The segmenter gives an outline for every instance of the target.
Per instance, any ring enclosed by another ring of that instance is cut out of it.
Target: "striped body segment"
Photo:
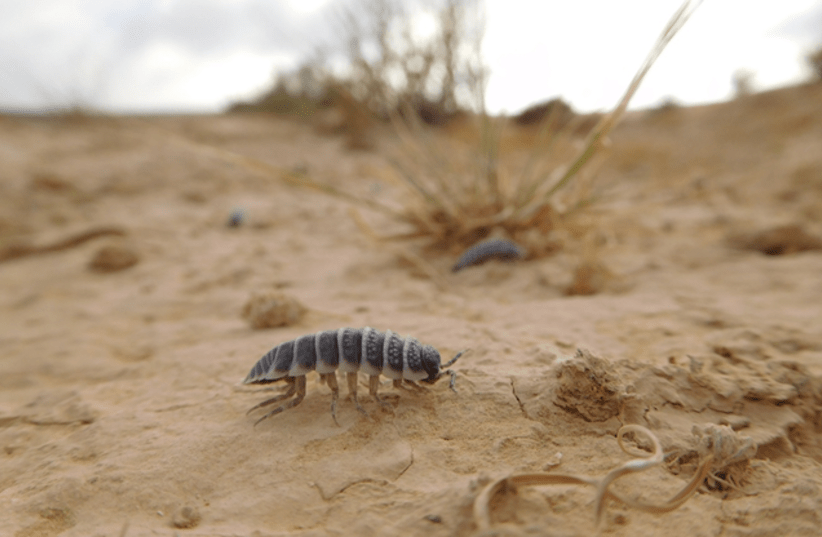
[[[326,331],[304,336],[275,346],[258,361],[244,380],[243,384],[264,384],[274,382],[285,377],[298,377],[315,370],[320,374],[329,374],[339,369],[343,372],[359,372],[371,375],[382,375],[392,379],[403,379],[418,381],[436,377],[440,368],[440,354],[432,346],[422,344],[413,337],[402,338],[392,331],[383,332],[367,327],[361,329],[343,328],[333,331]]]
[[[296,393],[296,399],[272,411],[260,420],[297,405],[305,394],[305,374],[315,370],[333,391],[332,414],[336,423],[336,403],[338,395],[336,375],[337,370],[347,375],[349,391],[359,411],[365,413],[356,398],[357,373],[364,373],[370,376],[370,394],[383,406],[388,405],[377,396],[380,375],[392,379],[396,387],[402,387],[403,382],[419,388],[414,381],[435,382],[445,374],[451,374],[451,387],[454,391],[455,372],[448,370],[443,371],[439,352],[432,346],[423,344],[413,337],[402,337],[389,330],[384,332],[368,327],[359,329],[343,328],[310,334],[277,345],[264,355],[253,367],[242,383],[247,384],[266,384],[284,380],[289,386],[288,392],[258,405],[251,410],[291,397]],[[448,366],[455,362],[461,353],[443,366]]]

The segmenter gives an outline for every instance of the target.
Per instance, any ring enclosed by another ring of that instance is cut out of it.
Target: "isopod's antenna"
[[[456,354],[451,360],[441,366],[443,368],[447,368],[454,364],[457,360],[459,358],[466,352],[470,349],[465,349]]]

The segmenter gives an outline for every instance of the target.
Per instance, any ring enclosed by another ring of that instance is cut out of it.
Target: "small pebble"
[[[226,226],[231,228],[238,227],[242,226],[245,222],[245,212],[241,209],[237,208],[232,210],[226,223]]]
[[[243,318],[247,320],[250,326],[255,329],[271,328],[296,324],[306,313],[307,309],[297,300],[280,292],[258,292],[253,294],[244,307],[242,313]]]
[[[172,523],[173,527],[183,529],[192,528],[198,525],[201,519],[201,515],[195,507],[185,506],[175,512],[172,518]]]
[[[107,245],[102,247],[97,251],[89,262],[88,267],[92,271],[104,273],[113,272],[124,270],[138,263],[139,261],[139,256],[133,249],[120,245]]]

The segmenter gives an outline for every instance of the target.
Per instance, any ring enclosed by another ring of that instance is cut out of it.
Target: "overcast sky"
[[[0,0],[0,110],[29,110],[80,105],[121,112],[213,112],[238,99],[247,98],[271,85],[276,71],[288,69],[334,39],[334,15],[343,0]],[[491,73],[486,95],[489,110],[515,112],[536,102],[560,96],[580,111],[604,110],[615,104],[673,12],[680,6],[680,0],[579,0],[573,1],[486,0],[483,57]],[[766,89],[805,80],[811,75],[803,56],[822,45],[822,0],[706,0],[658,60],[632,102],[633,107],[653,106],[670,97],[684,104],[718,101],[733,96],[732,75],[739,69],[751,71],[756,89]]]

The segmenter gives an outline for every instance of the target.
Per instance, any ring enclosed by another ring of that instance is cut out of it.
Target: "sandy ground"
[[[600,476],[627,460],[614,436],[622,423],[641,423],[656,433],[667,453],[666,463],[613,485],[621,494],[653,501],[672,496],[692,476],[701,458],[714,455],[712,473],[695,496],[674,512],[654,515],[609,501],[601,527],[604,535],[818,535],[822,516],[822,257],[815,239],[822,231],[822,86],[806,86],[750,97],[721,105],[633,114],[614,134],[611,155],[599,172],[604,195],[557,239],[562,245],[555,255],[517,263],[492,262],[451,275],[454,251],[426,258],[447,285],[443,289],[395,253],[406,244],[377,245],[356,226],[346,202],[261,176],[205,148],[225,148],[362,193],[395,196],[392,186],[380,184],[380,152],[349,152],[338,138],[318,136],[309,125],[253,116],[170,118],[0,118],[0,536],[275,535],[475,535],[472,502],[488,480],[514,472],[547,470]],[[436,346],[445,358],[470,347],[457,364],[457,395],[442,381],[422,393],[402,391],[390,396],[391,412],[362,397],[371,422],[342,398],[336,427],[329,412],[330,391],[311,373],[306,398],[300,406],[253,426],[259,415],[245,412],[273,392],[239,384],[255,362],[273,345],[309,333],[344,326],[386,328]],[[492,504],[493,526],[504,535],[593,535],[594,489],[568,485],[525,488],[499,496]],[[240,313],[254,293],[283,292],[309,310],[295,325],[253,330]],[[566,294],[582,261],[608,268],[589,296]],[[790,225],[763,247],[755,233]],[[381,216],[360,210],[375,230],[392,227]],[[243,226],[225,226],[234,208],[244,209]]]

